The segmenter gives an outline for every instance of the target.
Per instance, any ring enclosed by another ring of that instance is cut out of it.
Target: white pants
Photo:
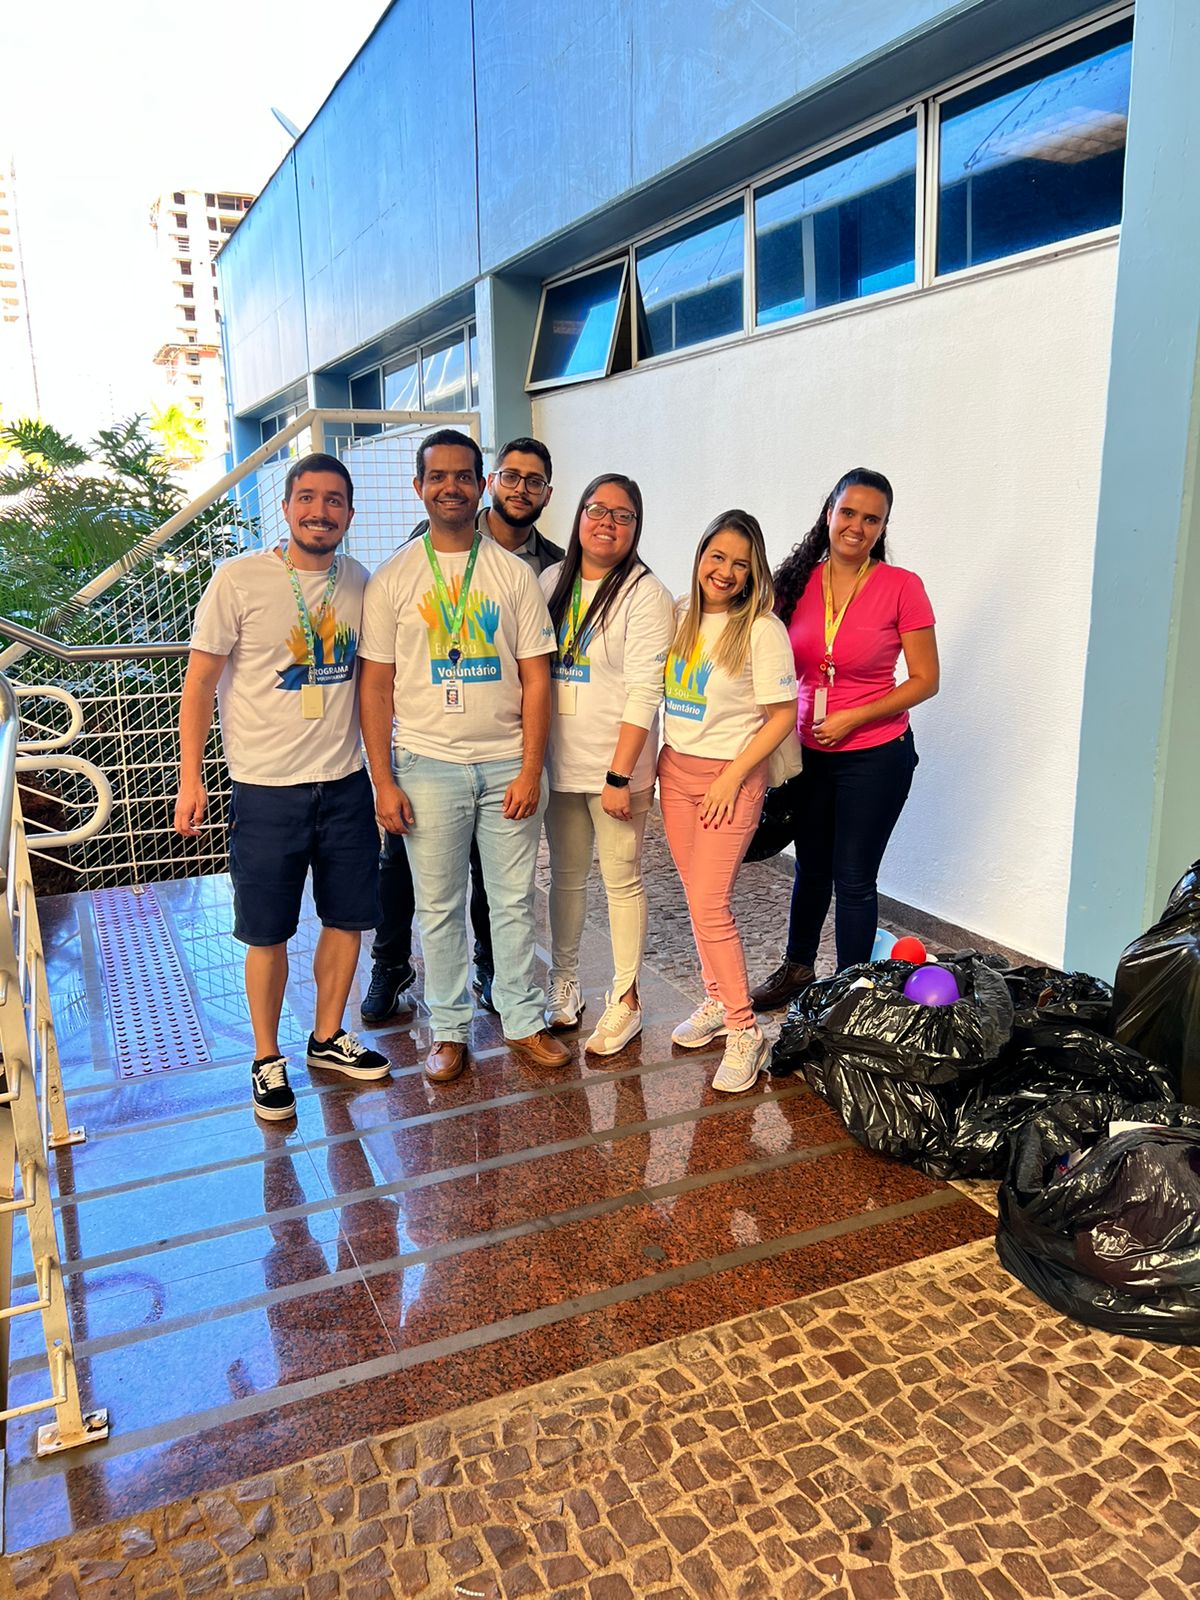
[[[552,956],[551,977],[577,978],[579,950],[586,912],[587,884],[595,846],[598,850],[600,869],[606,892],[615,972],[611,992],[613,999],[622,998],[637,981],[644,949],[648,915],[647,898],[641,872],[642,846],[653,789],[630,795],[631,822],[612,818],[603,810],[600,795],[551,791],[545,821],[551,867],[550,910]]]

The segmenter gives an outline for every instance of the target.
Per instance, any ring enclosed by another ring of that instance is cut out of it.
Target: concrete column
[[[1135,16],[1129,134],[1082,726],[1065,948],[1067,964],[1110,978],[1121,948],[1158,915],[1168,887],[1200,853],[1200,509],[1197,504],[1197,452],[1200,445],[1200,272],[1200,215],[1195,162],[1200,143],[1200,7],[1191,0],[1139,0]],[[1054,738],[1053,728],[1033,728],[1031,739]]]
[[[479,369],[479,401],[482,447],[489,466],[496,449],[509,439],[531,433],[532,411],[525,384],[541,290],[539,279],[490,277],[479,280],[475,287]]]

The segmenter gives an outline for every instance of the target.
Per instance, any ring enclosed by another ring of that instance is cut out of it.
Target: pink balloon
[[[917,1003],[932,1006],[952,1005],[961,998],[958,981],[950,970],[939,965],[928,964],[915,969],[905,983],[903,991],[905,997]]]

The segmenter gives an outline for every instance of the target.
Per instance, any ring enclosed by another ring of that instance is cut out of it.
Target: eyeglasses
[[[531,494],[538,495],[548,487],[548,480],[539,474],[523,474],[513,468],[499,470],[496,475],[499,483],[506,489],[517,489],[523,482]]]
[[[591,521],[600,522],[610,517],[616,526],[627,527],[637,523],[637,515],[628,509],[619,508],[615,509],[599,502],[593,502],[584,507],[584,513]]]

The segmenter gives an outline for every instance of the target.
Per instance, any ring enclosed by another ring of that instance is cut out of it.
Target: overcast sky
[[[157,392],[152,356],[165,337],[153,276],[154,246],[148,211],[158,193],[178,187],[257,192],[282,158],[291,142],[269,111],[274,104],[303,129],[387,6],[385,0],[107,0],[44,0],[39,6],[0,2],[0,163],[15,156],[21,228],[43,416],[85,437],[116,415],[148,409]]]

